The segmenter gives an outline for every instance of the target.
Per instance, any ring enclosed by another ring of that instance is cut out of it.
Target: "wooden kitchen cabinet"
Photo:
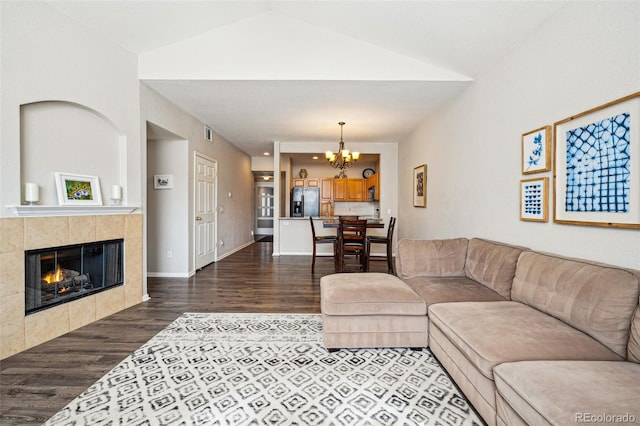
[[[324,201],[320,203],[320,216],[327,217],[333,216],[333,212],[334,212],[331,201]]]
[[[292,187],[319,187],[319,179],[317,178],[310,178],[306,179],[300,178],[293,178],[292,181]]]
[[[364,186],[364,179],[351,179],[347,178],[347,185],[348,201],[366,201],[366,190]]]
[[[364,185],[364,179],[354,179],[348,178],[346,179],[334,179],[333,192],[333,199],[336,201],[366,201],[366,193]]]
[[[347,179],[333,179],[333,199],[336,201],[347,201],[348,194],[347,193]]]
[[[380,198],[380,186],[379,173],[376,173],[366,179],[365,186],[365,190],[367,193],[367,198],[368,196],[368,189],[375,186],[374,200],[379,202]]]
[[[333,201],[333,184],[334,178],[322,178],[320,182],[320,197],[322,201]]]

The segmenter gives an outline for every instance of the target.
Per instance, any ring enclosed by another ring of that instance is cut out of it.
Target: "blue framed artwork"
[[[548,222],[548,195],[549,177],[529,179],[520,181],[520,220],[526,221],[543,222]]]
[[[640,228],[640,91],[633,94],[555,123],[554,128],[556,144],[554,159],[554,222],[571,224],[629,228]]]
[[[530,174],[544,172],[551,170],[551,126],[546,126],[541,128],[531,131],[522,135],[522,174]]]

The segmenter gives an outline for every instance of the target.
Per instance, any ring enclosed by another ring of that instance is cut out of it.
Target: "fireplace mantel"
[[[13,212],[17,217],[37,217],[60,216],[102,215],[129,214],[140,207],[135,206],[98,206],[94,205],[88,206],[61,206],[53,205],[49,206],[45,205],[14,205],[5,207]]]

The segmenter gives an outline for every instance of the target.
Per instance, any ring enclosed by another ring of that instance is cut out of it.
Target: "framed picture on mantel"
[[[426,191],[427,187],[427,165],[423,164],[414,168],[413,179],[413,207],[426,207],[426,199],[427,195]]]
[[[92,176],[80,175],[58,172],[54,172],[59,205],[103,205],[102,200],[99,179],[97,176]]]

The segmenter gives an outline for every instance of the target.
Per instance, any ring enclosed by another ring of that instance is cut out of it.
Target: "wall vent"
[[[209,141],[213,141],[213,132],[209,127],[205,126],[204,127],[204,138]]]

